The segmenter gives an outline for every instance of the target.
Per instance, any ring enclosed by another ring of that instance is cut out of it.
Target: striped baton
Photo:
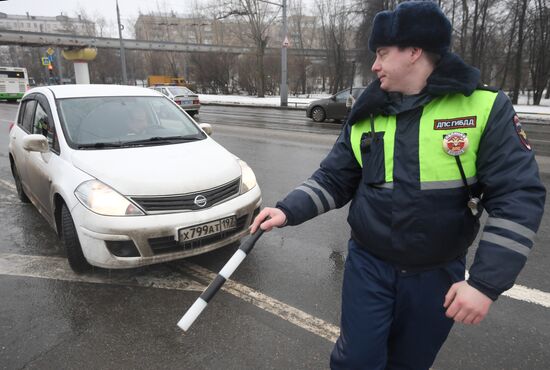
[[[244,259],[253,248],[256,242],[264,232],[260,227],[258,230],[247,239],[239,248],[221,270],[216,277],[188,310],[180,320],[177,325],[186,332],[196,319],[206,307],[208,303],[242,262]]]

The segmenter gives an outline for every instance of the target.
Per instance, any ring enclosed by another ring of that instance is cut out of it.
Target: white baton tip
[[[203,298],[198,298],[194,303],[187,311],[177,324],[182,330],[187,331],[189,328],[204,309],[207,305],[207,302],[202,299]]]

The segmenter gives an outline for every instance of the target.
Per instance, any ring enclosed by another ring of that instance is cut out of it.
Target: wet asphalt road
[[[299,323],[294,325],[288,309],[278,316],[261,307],[262,298],[251,300],[227,291],[220,292],[186,335],[174,325],[209,281],[205,275],[194,273],[193,265],[217,272],[232,254],[231,248],[173,263],[125,271],[98,270],[78,281],[67,271],[62,248],[54,233],[33,207],[19,203],[13,189],[7,154],[7,134],[0,135],[0,257],[0,298],[0,369],[124,368],[247,369],[326,369],[332,343],[324,337],[307,330]],[[299,227],[282,229],[266,234],[232,277],[234,281],[324,321],[328,330],[338,325],[340,289],[349,228],[345,220],[347,212],[345,208],[319,217]],[[255,171],[263,193],[264,205],[271,205],[311,174],[335,140],[339,125],[334,124],[308,125],[301,112],[253,108],[204,107],[198,121],[213,123],[213,138],[250,164]],[[550,369],[550,308],[502,296],[495,304],[487,320],[479,327],[455,326],[434,367],[440,369]],[[550,255],[547,248],[550,237],[550,215],[545,215],[534,251],[517,284],[550,293]],[[0,103],[0,131],[6,130],[17,106]],[[545,183],[550,185],[550,165],[544,157],[540,162]],[[25,273],[8,273],[10,267],[19,264]]]

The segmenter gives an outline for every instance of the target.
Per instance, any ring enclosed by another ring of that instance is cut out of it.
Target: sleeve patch
[[[519,119],[518,115],[516,114],[513,119],[513,122],[515,130],[519,138],[521,143],[527,150],[531,151],[533,149],[532,148],[528,141],[526,133],[523,129]]]

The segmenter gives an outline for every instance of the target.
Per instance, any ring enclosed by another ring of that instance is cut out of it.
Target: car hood
[[[237,178],[241,175],[241,168],[235,156],[211,139],[209,138],[200,141],[177,144],[113,149],[75,151],[71,158],[74,166],[110,186],[122,194],[129,196],[142,195],[165,195],[189,193],[219,186]]]

